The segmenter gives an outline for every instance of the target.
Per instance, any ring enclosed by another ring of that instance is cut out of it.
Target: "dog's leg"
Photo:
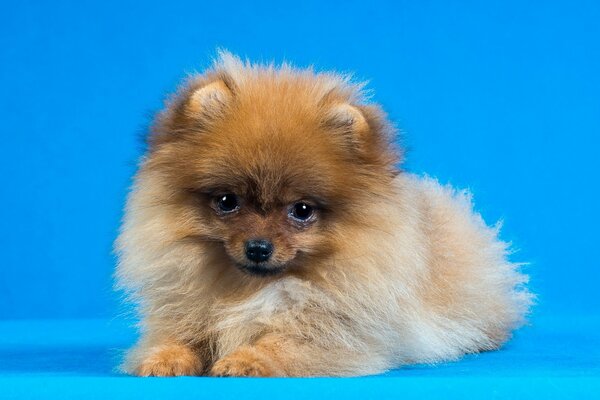
[[[130,362],[133,364],[130,369],[133,374],[140,376],[193,376],[200,375],[204,372],[205,364],[202,355],[202,351],[193,347],[173,342],[150,346],[143,346],[137,349],[135,357],[137,360]]]
[[[210,371],[210,375],[215,376],[232,376],[263,377],[284,376],[288,375],[282,365],[275,348],[258,343],[254,345],[243,346],[220,359],[213,365]]]
[[[350,349],[336,349],[330,348],[326,349],[317,346],[312,343],[304,342],[279,335],[266,335],[251,345],[242,346],[236,350],[216,361],[210,370],[209,375],[218,376],[276,377],[291,376],[343,376],[359,374],[364,367],[365,359]]]

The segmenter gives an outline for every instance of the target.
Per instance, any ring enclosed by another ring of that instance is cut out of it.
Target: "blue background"
[[[554,328],[569,325],[573,355],[561,347],[554,364],[589,355],[600,341],[589,325],[573,323],[580,316],[598,315],[600,266],[598,262],[598,189],[600,117],[600,1],[523,1],[512,0],[500,2],[449,1],[323,1],[242,3],[189,1],[5,2],[0,13],[0,139],[0,320],[112,318],[120,311],[118,298],[111,290],[114,259],[111,252],[128,186],[143,147],[139,138],[164,98],[187,73],[207,67],[219,46],[255,61],[288,60],[297,65],[354,72],[357,79],[368,79],[375,98],[402,130],[408,150],[406,168],[474,191],[476,206],[489,223],[504,219],[503,237],[519,250],[512,259],[530,263],[531,287],[540,295],[533,322],[568,316],[570,322],[544,325],[548,331],[515,342],[526,355],[530,345],[552,336],[547,345],[558,349],[565,342],[552,335]],[[7,327],[0,348],[15,349],[14,337],[38,324]],[[74,367],[79,363],[62,359],[57,363]],[[26,343],[46,344],[40,336]],[[588,369],[595,364],[588,360],[578,365]],[[13,373],[28,369],[13,363]],[[582,340],[591,348],[576,348]]]
[[[2,255],[0,274],[0,318],[63,317],[104,317],[114,315],[117,303],[111,290],[112,244],[118,226],[125,194],[142,147],[139,138],[153,113],[186,73],[205,68],[219,46],[253,60],[290,60],[296,65],[355,72],[357,79],[368,79],[376,101],[381,103],[403,131],[408,151],[407,168],[474,190],[476,205],[488,222],[505,219],[503,238],[512,241],[519,251],[514,260],[531,262],[532,287],[540,294],[538,312],[577,312],[598,309],[600,297],[595,294],[600,276],[598,260],[598,152],[600,126],[600,3],[596,1],[482,2],[471,1],[323,2],[241,4],[213,2],[54,1],[42,2],[21,1],[3,5],[0,20],[0,127],[1,131],[0,240]]]

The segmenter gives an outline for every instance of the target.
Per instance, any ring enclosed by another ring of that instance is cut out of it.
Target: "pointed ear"
[[[331,108],[326,115],[325,122],[325,126],[343,135],[353,144],[355,148],[361,148],[367,140],[367,137],[369,133],[369,125],[365,117],[359,108],[347,103],[339,103],[331,107]]]
[[[220,116],[231,100],[233,93],[223,80],[220,79],[199,87],[192,90],[185,107],[185,112],[190,118],[197,119],[203,119],[208,118],[212,120]]]
[[[216,76],[198,78],[177,94],[157,116],[148,139],[151,146],[155,147],[175,140],[190,131],[200,129],[209,129],[212,123],[223,116],[234,95],[224,76]]]

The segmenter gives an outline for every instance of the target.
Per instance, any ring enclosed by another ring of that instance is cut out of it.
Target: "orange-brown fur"
[[[203,361],[198,354],[191,347],[178,344],[166,344],[154,347],[152,353],[147,354],[143,362],[137,368],[135,372],[141,376],[175,376],[198,375],[203,371]]]
[[[360,88],[338,75],[281,67],[251,65],[225,53],[213,69],[190,79],[160,113],[150,136],[150,149],[140,165],[117,246],[120,258],[116,277],[137,305],[142,319],[142,340],[129,356],[124,369],[139,375],[296,376],[369,374],[410,362],[432,362],[456,358],[463,353],[497,348],[523,319],[532,297],[521,285],[526,280],[506,258],[506,247],[472,210],[468,197],[427,178],[418,178],[396,169],[402,153],[393,146],[394,131],[379,107],[362,103]],[[244,245],[250,238],[268,238],[275,249],[265,267],[270,273],[262,277],[247,273]],[[289,218],[290,205],[303,199],[316,207],[314,218],[307,224]],[[224,193],[235,193],[240,200],[240,209],[224,216],[215,206],[215,198]]]

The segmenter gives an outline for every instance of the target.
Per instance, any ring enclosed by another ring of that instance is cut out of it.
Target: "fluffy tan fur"
[[[149,151],[143,159],[128,201],[124,222],[116,246],[119,257],[117,272],[118,285],[139,308],[142,337],[123,365],[126,371],[139,375],[292,376],[345,376],[371,374],[409,363],[429,363],[455,359],[464,354],[498,348],[523,321],[533,296],[522,286],[527,280],[507,258],[507,245],[498,239],[498,228],[489,228],[472,208],[469,194],[396,169],[402,155],[393,145],[394,131],[377,105],[364,105],[360,86],[352,84],[345,77],[282,66],[252,65],[224,52],[211,70],[188,80],[158,116],[151,133]],[[256,237],[267,238],[276,246],[266,276],[254,275],[243,269],[245,240]],[[301,199],[315,205],[315,218],[303,225],[289,220],[289,205]],[[241,200],[240,210],[223,216],[214,209],[214,196],[234,192]]]

